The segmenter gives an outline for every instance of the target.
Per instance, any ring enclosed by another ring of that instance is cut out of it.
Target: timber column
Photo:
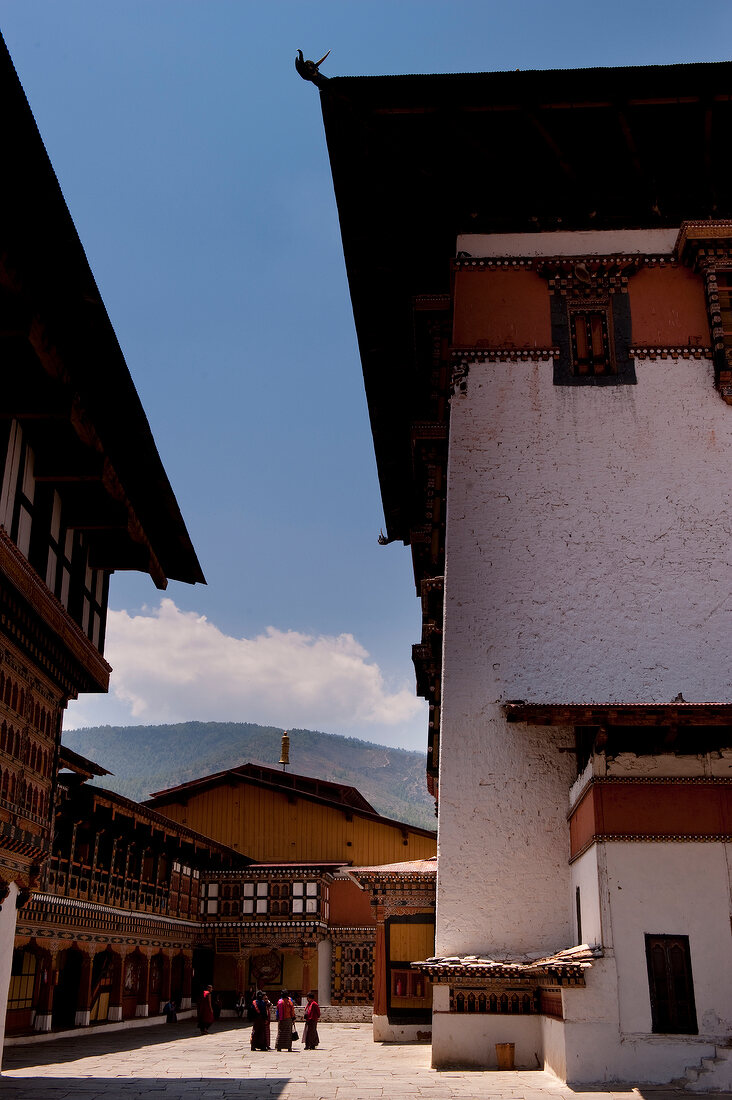
[[[237,996],[247,992],[247,971],[250,951],[240,951],[237,956],[236,966]]]
[[[331,977],[332,955],[332,944],[330,939],[326,937],[319,941],[318,946],[318,1001],[320,1005],[331,1005]]]

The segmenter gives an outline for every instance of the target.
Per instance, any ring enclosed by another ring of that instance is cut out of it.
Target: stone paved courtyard
[[[236,1021],[222,1021],[208,1036],[200,1036],[190,1020],[169,1026],[163,1025],[115,1032],[103,1029],[50,1041],[10,1047],[6,1050],[0,1087],[1,1100],[72,1100],[76,1097],[105,1100],[135,1100],[150,1097],[166,1100],[226,1100],[230,1097],[271,1100],[363,1100],[384,1097],[390,1100],[457,1100],[484,1097],[506,1100],[633,1100],[639,1096],[657,1100],[678,1100],[686,1094],[656,1087],[576,1092],[545,1072],[503,1072],[435,1071],[430,1068],[430,1046],[374,1044],[370,1024],[325,1024],[320,1027],[321,1047],[308,1053],[296,1042],[292,1053],[250,1052],[248,1027]],[[730,1100],[732,1094],[715,1094]]]

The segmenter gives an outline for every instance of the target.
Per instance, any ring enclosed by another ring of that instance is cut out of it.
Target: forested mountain
[[[209,774],[249,762],[277,767],[280,756],[282,730],[248,723],[188,722],[168,725],[119,727],[106,726],[64,731],[63,741],[68,747],[113,772],[97,781],[98,785],[140,801],[154,792]],[[309,730],[290,730],[290,771],[355,786],[380,814],[429,829],[436,829],[433,800],[427,793],[425,775],[426,757],[421,753],[387,747],[351,738]]]

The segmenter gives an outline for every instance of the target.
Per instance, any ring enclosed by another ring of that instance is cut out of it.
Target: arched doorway
[[[37,950],[30,946],[22,948],[17,948],[13,953],[10,982],[8,993],[6,1021],[6,1032],[10,1034],[29,1030],[32,1025],[33,1014],[37,1004],[39,983],[43,979]]]
[[[152,957],[150,961],[150,966],[148,1000],[148,1014],[152,1016],[159,1013],[161,1005],[161,997],[163,990],[163,983],[165,959],[162,951]]]
[[[145,977],[145,967],[147,961],[138,949],[125,958],[122,1004],[122,1013],[123,1019],[134,1018],[137,1013],[137,1008],[142,990]]]
[[[171,967],[171,998],[176,1005],[180,1008],[184,993],[185,956],[181,953],[173,956]]]
[[[58,981],[54,990],[52,1013],[52,1025],[54,1029],[62,1030],[74,1028],[78,1002],[83,956],[77,948],[71,947],[60,953],[58,964]]]
[[[110,1000],[113,985],[116,967],[119,963],[119,957],[108,947],[106,950],[96,953],[93,960],[90,1007],[90,1022],[101,1022],[108,1019]]]

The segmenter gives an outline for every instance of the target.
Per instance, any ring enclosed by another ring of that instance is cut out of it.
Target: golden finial
[[[289,749],[290,739],[287,731],[283,731],[281,742],[281,756],[279,762],[282,766],[284,772],[289,765]]]

